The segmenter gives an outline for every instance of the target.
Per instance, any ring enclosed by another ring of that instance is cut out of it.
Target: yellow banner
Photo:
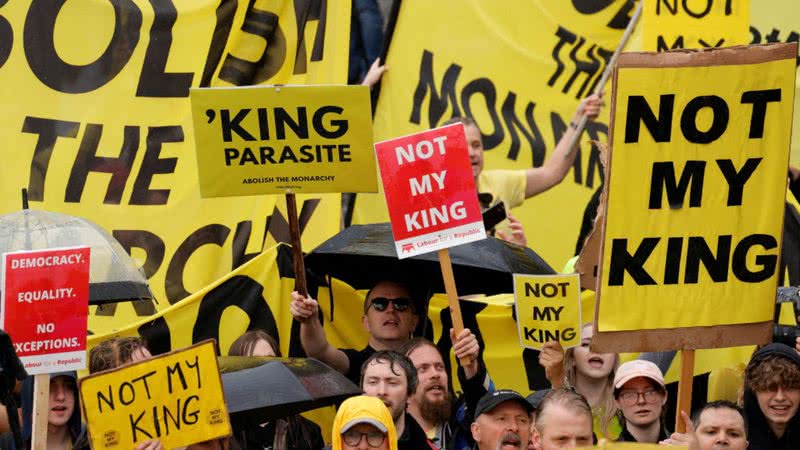
[[[260,83],[345,83],[348,52],[350,2],[207,0],[152,2],[145,0],[114,2],[91,0],[79,2],[8,2],[0,6],[0,101],[3,112],[0,133],[4,147],[0,175],[0,186],[5,194],[0,202],[0,214],[21,209],[20,188],[27,188],[31,209],[45,209],[88,218],[109,231],[142,267],[158,300],[91,309],[90,328],[119,328],[173,304],[249,260],[278,241],[289,242],[287,214],[282,197],[266,196],[236,199],[200,199],[189,97],[191,87],[242,85]],[[304,247],[311,249],[339,230],[340,202],[338,195],[304,195],[297,198]]]
[[[751,2],[750,24],[751,44],[799,41],[800,37],[800,11],[795,0],[772,0],[768,2],[760,1]],[[800,166],[800,115],[794,118],[792,132],[792,150],[791,163],[796,166]],[[796,76],[795,81],[796,85],[794,101],[794,111],[800,111],[800,96],[798,92],[800,88],[800,77]],[[800,63],[800,55],[797,62]]]
[[[514,274],[515,308],[520,345],[524,347],[540,350],[547,341],[559,341],[564,349],[580,345],[582,324],[580,294],[580,278],[579,274],[563,275],[528,275]]]
[[[645,2],[642,16],[643,37],[643,51],[663,51],[684,48],[703,48],[726,47],[748,43],[750,39],[748,29],[750,22],[750,0],[727,0],[723,1],[703,0],[641,0]],[[773,4],[768,7],[774,8]]]
[[[135,447],[137,443],[151,439],[158,439],[165,448],[176,448],[199,442],[230,435],[231,430],[213,341],[207,341],[182,350],[158,356],[148,360],[86,377],[80,380],[81,404],[87,424],[92,449],[125,449]]]
[[[598,297],[598,328],[602,331],[666,329],[755,323],[772,320],[777,279],[793,104],[795,64],[793,46],[719,50],[692,54],[629,54],[620,59],[615,81],[611,168]]]
[[[290,191],[298,193],[377,192],[377,177],[372,135],[372,119],[369,89],[365,86],[276,86],[272,87],[211,88],[192,89],[190,93],[194,123],[201,194],[206,197],[270,194],[280,194]]]

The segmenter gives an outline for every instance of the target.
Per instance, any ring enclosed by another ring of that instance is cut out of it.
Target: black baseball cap
[[[481,397],[476,406],[475,415],[476,418],[482,414],[489,412],[502,403],[509,401],[514,401],[521,405],[530,414],[533,410],[532,405],[520,394],[512,390],[495,390],[497,391],[490,392]]]

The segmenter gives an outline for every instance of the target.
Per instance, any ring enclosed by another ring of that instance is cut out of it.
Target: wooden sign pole
[[[34,387],[32,429],[32,450],[46,450],[47,446],[49,405],[49,396],[50,374],[40,374],[34,376]]]
[[[438,255],[442,274],[448,299],[451,316],[455,335],[457,336],[464,330],[463,320],[453,272],[449,251],[446,247],[445,249],[438,250]],[[461,360],[462,366],[469,364],[473,361],[468,359]]]
[[[695,358],[695,350],[691,349],[685,349],[681,351],[681,370],[678,388],[678,392],[675,428],[678,433],[686,433],[685,423],[681,416],[681,411],[684,411],[691,416],[691,408],[693,381]]]
[[[631,36],[642,14],[644,1],[641,1],[638,6],[627,26],[625,31],[619,44],[612,56],[609,60],[593,93],[599,95],[603,90],[608,79],[612,73],[615,65],[618,58]],[[569,157],[575,151],[576,145],[588,122],[587,116],[583,115],[578,122],[575,132],[572,136],[568,146],[568,150],[564,157]]]
[[[295,194],[291,192],[285,193],[291,243],[293,255],[293,265],[295,276],[295,290],[304,297],[308,297],[305,268],[300,237],[297,208]]]

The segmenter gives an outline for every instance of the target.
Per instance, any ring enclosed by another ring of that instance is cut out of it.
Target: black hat
[[[529,413],[533,412],[533,408],[529,402],[520,394],[512,390],[497,390],[486,394],[478,401],[475,412],[475,416],[476,418],[482,414],[487,413],[494,409],[498,405],[507,401],[515,401],[522,406]]]

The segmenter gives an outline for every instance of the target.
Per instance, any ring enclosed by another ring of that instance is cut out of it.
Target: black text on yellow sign
[[[753,323],[770,320],[776,282],[793,103],[794,59],[761,58],[736,60],[745,50],[718,50],[721,60],[709,52],[688,66],[669,67],[669,61],[656,68],[642,67],[641,60],[631,63],[634,67],[619,66],[615,87],[614,128],[607,218],[604,235],[599,330],[606,331],[675,328]],[[744,299],[768,299],[761,303]]]
[[[564,348],[578,346],[581,341],[580,279],[578,274],[564,275],[528,275],[514,274],[515,305],[520,344],[524,347],[540,350],[547,341],[559,341]]]
[[[286,193],[290,191],[301,193],[346,192],[377,192],[377,184],[374,152],[372,148],[371,108],[368,89],[364,86],[266,86],[262,87],[194,89],[190,93],[195,131],[201,194],[205,197]]]
[[[644,49],[650,51],[665,51],[678,48],[703,48],[726,47],[748,43],[750,39],[750,0],[649,0],[644,3],[642,36]]]
[[[96,449],[121,449],[134,448],[135,444],[150,439],[159,439],[165,448],[176,448],[211,439],[231,435],[230,426],[217,363],[214,341],[210,340],[185,349],[163,355],[146,361],[83,378],[80,384],[81,402],[88,425],[92,447]]]

